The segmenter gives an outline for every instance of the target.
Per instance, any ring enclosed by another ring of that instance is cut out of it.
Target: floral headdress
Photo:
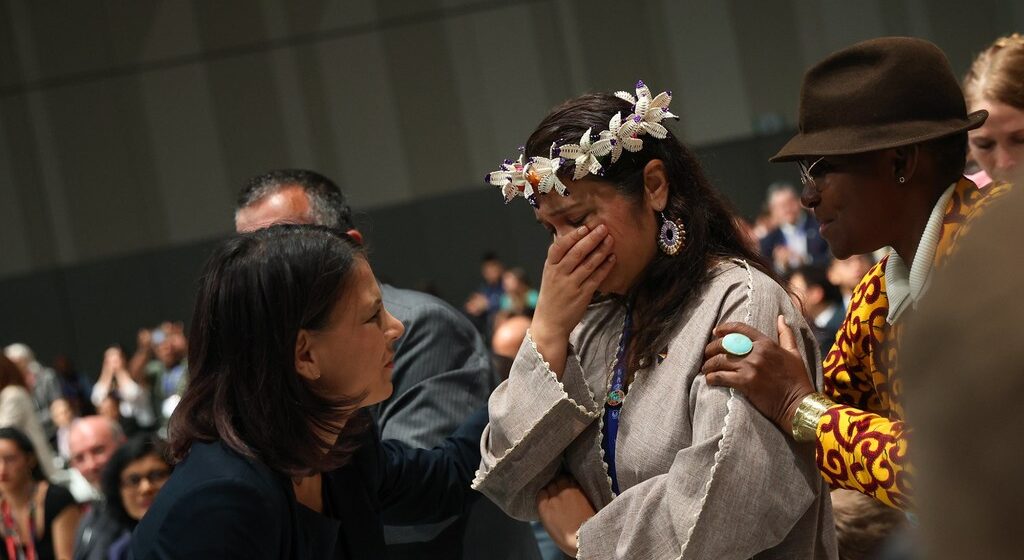
[[[549,149],[548,157],[532,157],[525,161],[522,152],[517,160],[506,159],[499,169],[488,174],[484,181],[501,188],[506,204],[518,196],[523,196],[532,206],[537,207],[536,194],[549,192],[553,189],[563,197],[569,194],[565,186],[558,177],[558,171],[574,166],[573,179],[577,180],[589,174],[602,176],[608,166],[618,161],[623,151],[638,152],[643,148],[642,136],[647,135],[659,139],[665,138],[669,132],[660,122],[666,118],[679,118],[670,112],[668,107],[671,100],[671,91],[663,92],[652,98],[650,90],[641,80],[635,86],[636,96],[624,91],[615,92],[615,96],[633,104],[632,113],[623,119],[620,111],[612,116],[607,129],[594,135],[592,129],[587,129],[577,143],[558,145],[554,142]]]

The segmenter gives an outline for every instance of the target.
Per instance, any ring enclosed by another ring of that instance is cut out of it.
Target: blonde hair
[[[964,95],[969,108],[983,100],[995,101],[1024,110],[1024,37],[1017,33],[1012,34],[998,39],[976,57],[963,82]]]

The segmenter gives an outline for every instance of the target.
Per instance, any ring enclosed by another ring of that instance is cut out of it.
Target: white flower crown
[[[680,118],[670,112],[671,92],[663,92],[652,98],[650,90],[641,80],[636,83],[636,97],[624,91],[618,91],[613,95],[633,104],[633,112],[623,120],[619,111],[610,119],[608,129],[600,131],[595,139],[592,135],[592,129],[587,129],[576,144],[551,145],[548,157],[532,157],[524,163],[524,155],[520,155],[518,160],[504,160],[499,169],[488,174],[484,181],[501,188],[506,204],[519,195],[536,207],[536,193],[548,193],[553,189],[564,197],[569,194],[565,186],[558,177],[558,172],[571,161],[574,167],[573,180],[577,180],[589,174],[603,175],[607,167],[619,160],[623,151],[638,152],[643,146],[642,134],[663,140],[669,132],[660,122],[666,118]],[[611,160],[603,165],[599,159],[609,155]]]

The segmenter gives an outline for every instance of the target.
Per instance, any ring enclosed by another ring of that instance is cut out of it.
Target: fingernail
[[[603,224],[601,224],[594,230],[600,233],[604,233],[607,229],[605,225]]]
[[[581,235],[586,234],[588,230],[587,225],[586,227],[585,225],[578,228],[577,233]]]

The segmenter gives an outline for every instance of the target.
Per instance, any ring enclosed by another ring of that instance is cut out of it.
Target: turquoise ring
[[[741,357],[750,353],[753,348],[753,343],[751,339],[745,335],[738,333],[731,333],[722,338],[722,345],[725,351],[732,355]]]

